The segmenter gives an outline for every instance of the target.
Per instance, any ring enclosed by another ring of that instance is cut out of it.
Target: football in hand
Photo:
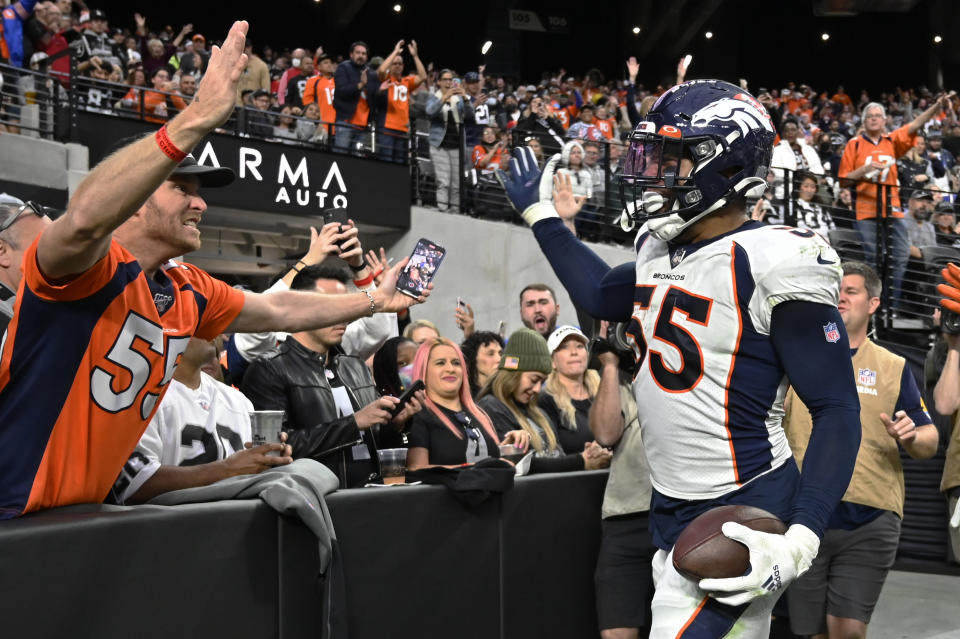
[[[673,564],[676,570],[688,578],[696,581],[707,578],[728,578],[742,576],[749,571],[749,551],[745,545],[725,536],[722,531],[722,525],[729,521],[736,522],[754,530],[782,535],[788,527],[778,518],[763,509],[741,505],[728,505],[712,509],[700,515],[685,528],[673,548]]]

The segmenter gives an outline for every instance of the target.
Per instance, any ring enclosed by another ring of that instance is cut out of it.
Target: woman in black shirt
[[[408,471],[436,465],[455,466],[475,462],[488,457],[499,458],[499,444],[516,444],[525,450],[530,438],[522,431],[507,432],[501,441],[490,419],[473,401],[466,379],[463,354],[454,343],[441,337],[421,343],[414,361],[414,379],[424,380],[426,397],[423,410],[412,418],[409,431]]]

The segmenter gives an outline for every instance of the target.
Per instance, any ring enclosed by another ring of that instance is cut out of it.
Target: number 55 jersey
[[[719,497],[788,462],[792,454],[781,425],[783,399],[789,383],[769,337],[772,310],[779,303],[798,300],[837,306],[842,271],[837,253],[812,231],[748,222],[737,230],[698,244],[672,245],[641,232],[636,243],[637,260],[633,315],[627,332],[635,351],[636,365],[633,386],[654,489],[670,498],[699,501]],[[839,340],[837,325],[823,326],[824,340]]]
[[[103,501],[137,443],[168,386],[181,355],[193,335],[210,340],[220,334],[239,313],[243,305],[243,294],[193,266],[170,261],[160,268],[154,278],[148,279],[134,256],[114,240],[107,255],[83,273],[65,282],[47,281],[36,264],[37,241],[24,254],[24,276],[17,298],[16,314],[0,351],[0,520],[34,510],[75,503]]]

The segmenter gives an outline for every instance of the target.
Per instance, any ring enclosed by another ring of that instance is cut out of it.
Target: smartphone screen
[[[432,241],[421,238],[415,247],[406,266],[401,273],[396,288],[401,292],[415,298],[420,296],[426,287],[433,279],[445,255],[446,250]]]

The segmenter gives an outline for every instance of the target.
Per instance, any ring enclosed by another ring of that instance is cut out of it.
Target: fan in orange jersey
[[[875,268],[878,236],[876,229],[876,219],[879,207],[883,215],[893,217],[893,239],[888,251],[893,261],[893,294],[892,305],[895,309],[900,293],[900,284],[906,268],[910,246],[907,227],[900,206],[896,160],[911,149],[917,133],[948,101],[951,96],[941,96],[928,108],[907,124],[890,133],[885,130],[886,113],[882,104],[871,102],[865,106],[862,113],[862,133],[848,141],[842,155],[838,171],[838,177],[857,182],[854,196],[858,230],[864,243],[865,261]],[[879,189],[882,197],[878,207],[877,193]],[[887,202],[885,192],[890,192]]]
[[[598,104],[595,110],[595,117],[593,123],[606,140],[613,140],[616,126],[614,118],[609,117],[608,107],[604,104]]]
[[[409,129],[409,96],[426,80],[427,72],[418,55],[417,43],[412,40],[407,47],[416,67],[417,74],[403,77],[403,61],[402,56],[404,41],[400,39],[391,53],[378,68],[378,75],[381,82],[379,91],[386,99],[387,106],[383,121],[377,123],[383,134],[376,136],[381,157],[398,162],[402,161],[407,136]]]
[[[335,65],[331,57],[324,53],[318,58],[317,67],[320,74],[307,80],[302,98],[304,107],[311,103],[316,102],[320,109],[320,118],[322,125],[329,127],[336,119],[336,112],[333,105],[335,85],[334,77]]]
[[[47,507],[103,500],[159,404],[191,336],[210,339],[222,332],[299,331],[335,324],[380,311],[401,310],[418,301],[393,290],[404,261],[386,272],[382,286],[371,293],[329,296],[318,293],[290,292],[262,295],[238,291],[193,266],[171,259],[200,248],[199,222],[207,205],[197,192],[201,186],[224,186],[233,180],[232,170],[200,166],[180,149],[190,149],[229,117],[234,108],[238,82],[247,60],[243,53],[247,22],[235,22],[221,48],[215,48],[194,102],[156,133],[128,145],[103,160],[77,188],[63,216],[47,226],[27,250],[15,310],[0,357],[0,520]]]

